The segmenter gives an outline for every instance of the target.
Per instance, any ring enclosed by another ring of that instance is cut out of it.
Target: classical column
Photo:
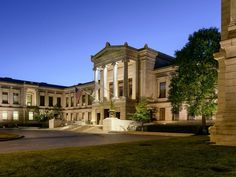
[[[114,62],[113,65],[113,98],[116,99],[118,98],[118,87],[117,78],[118,74],[117,69],[117,62]]]
[[[128,59],[124,59],[123,62],[123,95],[126,99],[128,96]]]
[[[95,102],[98,102],[99,100],[98,87],[98,69],[96,66],[94,73],[95,87]]]
[[[103,90],[104,86],[104,67],[101,67],[100,72],[100,101],[103,102],[104,92],[104,88]]]
[[[103,81],[103,89],[104,91],[103,90],[104,96],[107,100],[108,96],[108,92],[107,83],[107,65],[105,65],[103,71],[103,76],[104,80]]]

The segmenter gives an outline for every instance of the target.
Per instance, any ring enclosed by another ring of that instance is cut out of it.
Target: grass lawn
[[[0,132],[0,141],[12,139],[14,139],[19,137],[19,135],[12,134]]]
[[[0,177],[7,177],[13,176],[22,177],[36,177],[40,176],[45,177],[77,177],[82,176],[101,177],[105,176],[114,177],[129,177],[133,176],[138,177],[149,177],[153,176],[158,177],[236,177],[236,147],[228,147],[209,145],[208,138],[207,136],[194,136],[192,137],[180,138],[165,140],[148,141],[129,143],[96,146],[76,148],[67,148],[51,150],[28,152],[21,152],[5,154],[0,154]]]

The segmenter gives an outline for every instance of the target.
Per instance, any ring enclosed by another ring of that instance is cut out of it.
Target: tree
[[[219,51],[220,47],[220,34],[216,28],[211,28],[207,29],[203,28],[189,36],[187,44],[180,50],[175,53],[177,59],[173,63],[177,66],[177,70],[171,81],[169,93],[169,99],[172,105],[172,113],[180,111],[183,104],[187,106],[188,112],[193,115],[202,115],[202,128],[204,132],[206,129],[206,118],[210,116],[215,113],[216,109],[216,101],[217,97],[216,92],[217,75],[218,64],[216,60],[214,60],[213,53]]]
[[[150,111],[147,106],[148,104],[146,99],[144,98],[142,98],[138,104],[136,106],[136,108],[135,106],[136,111],[133,115],[132,119],[141,123],[141,126],[143,132],[143,126],[145,122],[149,122],[151,119]]]

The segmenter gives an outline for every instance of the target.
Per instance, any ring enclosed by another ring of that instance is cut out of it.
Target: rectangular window
[[[32,96],[33,95],[29,94],[27,96],[27,106],[32,106]]]
[[[119,97],[122,97],[123,95],[123,84],[124,86],[123,81],[118,81],[118,87],[119,91],[118,89]]]
[[[132,96],[132,78],[129,78],[128,83],[128,91],[129,97],[131,100]]]
[[[61,97],[57,97],[57,106],[60,107],[61,107]]]
[[[86,103],[86,95],[82,95],[82,105],[85,105]]]
[[[69,97],[66,97],[66,107],[69,107]]]
[[[19,104],[19,94],[17,93],[13,93],[13,104]]]
[[[17,111],[13,111],[13,120],[19,120],[19,112]]]
[[[2,114],[2,120],[7,120],[8,116],[8,112],[7,111],[3,111]]]
[[[92,105],[93,97],[89,95],[88,96],[88,105]]]
[[[45,96],[40,96],[40,106],[45,106]]]
[[[8,104],[8,92],[3,92],[2,95],[2,104]]]
[[[159,93],[159,98],[166,98],[166,82],[161,82],[160,85],[159,92],[160,94]]]
[[[71,96],[71,107],[74,107],[74,98],[75,97]]]
[[[28,114],[28,118],[29,120],[33,120],[33,112],[29,112]]]
[[[51,96],[49,96],[49,107],[52,107],[53,105],[53,97]]]

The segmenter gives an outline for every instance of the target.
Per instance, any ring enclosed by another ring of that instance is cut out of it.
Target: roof
[[[0,77],[0,82],[14,83],[19,84],[23,84],[21,85],[25,84],[34,85],[41,87],[47,87],[52,88],[63,89],[68,87],[66,86],[56,85],[54,84],[50,84],[42,82],[35,82],[22,80],[14,79],[7,77]]]
[[[158,51],[158,55],[157,55],[154,67],[154,70],[159,68],[163,68],[164,67],[173,65],[173,60],[174,62],[175,58],[166,54],[159,52]]]

